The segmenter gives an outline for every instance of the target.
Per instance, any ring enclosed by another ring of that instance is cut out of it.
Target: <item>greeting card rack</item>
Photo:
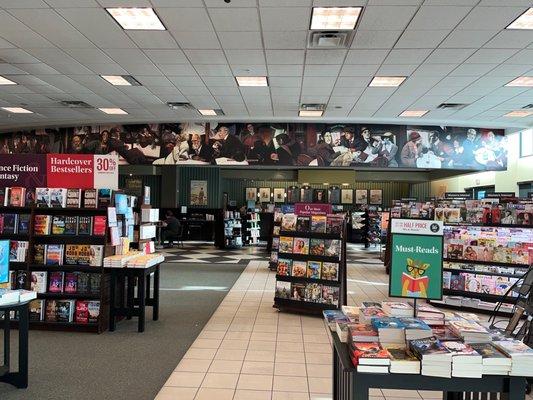
[[[344,217],[339,233],[325,233],[298,231],[289,231],[281,229],[279,234],[281,242],[283,237],[296,239],[301,238],[310,240],[315,239],[326,241],[331,240],[340,240],[340,251],[338,256],[333,256],[306,254],[299,254],[292,252],[280,252],[281,248],[278,248],[276,283],[276,290],[273,307],[281,311],[310,314],[321,314],[324,309],[339,309],[343,305],[347,305],[347,292],[346,281],[347,277],[346,260],[346,245],[347,225]],[[305,276],[294,276],[295,272],[290,267],[286,274],[281,271],[283,260],[290,260],[293,266],[295,262],[303,262],[307,267]],[[324,279],[324,266],[338,264],[336,280]],[[309,262],[321,264],[320,278],[314,277],[309,273]],[[317,298],[313,298],[313,290],[317,291]],[[306,294],[302,297],[300,293],[301,289]],[[290,292],[286,291],[290,286]]]
[[[87,236],[59,234],[35,235],[35,215],[48,215],[52,217],[57,215],[83,217],[107,216],[107,208],[62,208],[29,206],[31,207],[0,207],[0,214],[30,214],[30,222],[27,234],[0,234],[0,239],[9,240],[21,240],[29,242],[24,262],[10,262],[10,271],[14,271],[16,277],[18,272],[25,277],[21,289],[31,290],[31,271],[46,271],[49,277],[51,272],[82,272],[100,275],[99,288],[98,293],[49,293],[48,288],[48,279],[46,282],[47,292],[37,294],[37,299],[45,300],[42,307],[46,307],[46,300],[96,300],[100,301],[99,315],[96,323],[55,322],[44,319],[40,321],[30,320],[29,325],[31,329],[62,331],[71,331],[100,333],[106,330],[108,326],[109,310],[109,275],[104,274],[103,261],[109,250],[107,245],[109,241],[107,223],[104,235],[87,235]],[[102,263],[98,266],[80,265],[50,265],[35,262],[35,246],[39,244],[64,244],[103,245]],[[16,327],[18,323],[15,319],[12,323]]]

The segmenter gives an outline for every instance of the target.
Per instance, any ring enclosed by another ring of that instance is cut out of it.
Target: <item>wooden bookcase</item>
[[[31,206],[33,207],[0,207],[0,213],[25,214],[30,214],[29,234],[0,234],[0,240],[23,240],[29,242],[28,250],[25,262],[10,262],[10,270],[17,271],[26,271],[27,276],[25,289],[30,290],[32,271],[47,271],[49,276],[51,272],[57,271],[68,272],[87,272],[100,274],[100,288],[99,293],[80,294],[60,293],[37,293],[37,299],[52,300],[100,300],[100,311],[97,323],[56,322],[48,321],[30,321],[30,329],[65,331],[72,331],[100,333],[107,330],[109,324],[110,276],[104,273],[103,263],[99,266],[71,265],[43,265],[34,263],[34,244],[73,244],[104,245],[104,257],[112,253],[112,248],[108,245],[109,239],[106,221],[105,235],[100,236],[90,235],[85,236],[71,235],[34,235],[34,223],[35,215],[94,216],[107,216],[107,208],[63,208],[41,207]],[[47,278],[47,287],[48,289],[49,278]]]

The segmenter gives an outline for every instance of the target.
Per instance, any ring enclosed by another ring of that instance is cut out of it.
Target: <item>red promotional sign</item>
[[[47,183],[48,187],[72,188],[103,188],[118,189],[118,161],[116,156],[104,155],[74,154],[47,154]]]
[[[294,213],[297,215],[326,215],[332,213],[332,204],[302,203],[296,203],[294,206]]]

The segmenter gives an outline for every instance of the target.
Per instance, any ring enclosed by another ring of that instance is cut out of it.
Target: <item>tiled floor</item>
[[[173,263],[189,263],[193,262],[206,263],[216,263],[245,264],[252,260],[260,260],[265,259],[266,255],[264,247],[245,247],[234,249],[219,249],[209,242],[189,242],[184,242],[183,246],[179,246],[175,243],[173,248],[165,248],[161,251],[165,256],[165,261]]]
[[[157,396],[155,400],[330,400],[332,387],[331,374],[331,339],[322,319],[279,312],[272,307],[275,283],[275,273],[268,270],[266,260],[252,260],[242,274],[194,343],[179,364]],[[387,298],[388,288],[388,278],[376,252],[365,254],[359,251],[357,262],[348,265],[348,284],[349,304],[359,304],[365,300],[381,301]],[[389,390],[371,390],[371,399],[401,400],[406,399],[433,399],[442,398],[441,392]]]

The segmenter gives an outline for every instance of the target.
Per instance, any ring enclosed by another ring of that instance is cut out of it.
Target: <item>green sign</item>
[[[392,257],[390,273],[389,296],[396,297],[430,299],[442,299],[442,260],[443,238],[439,235],[421,235],[394,233],[392,237]]]

